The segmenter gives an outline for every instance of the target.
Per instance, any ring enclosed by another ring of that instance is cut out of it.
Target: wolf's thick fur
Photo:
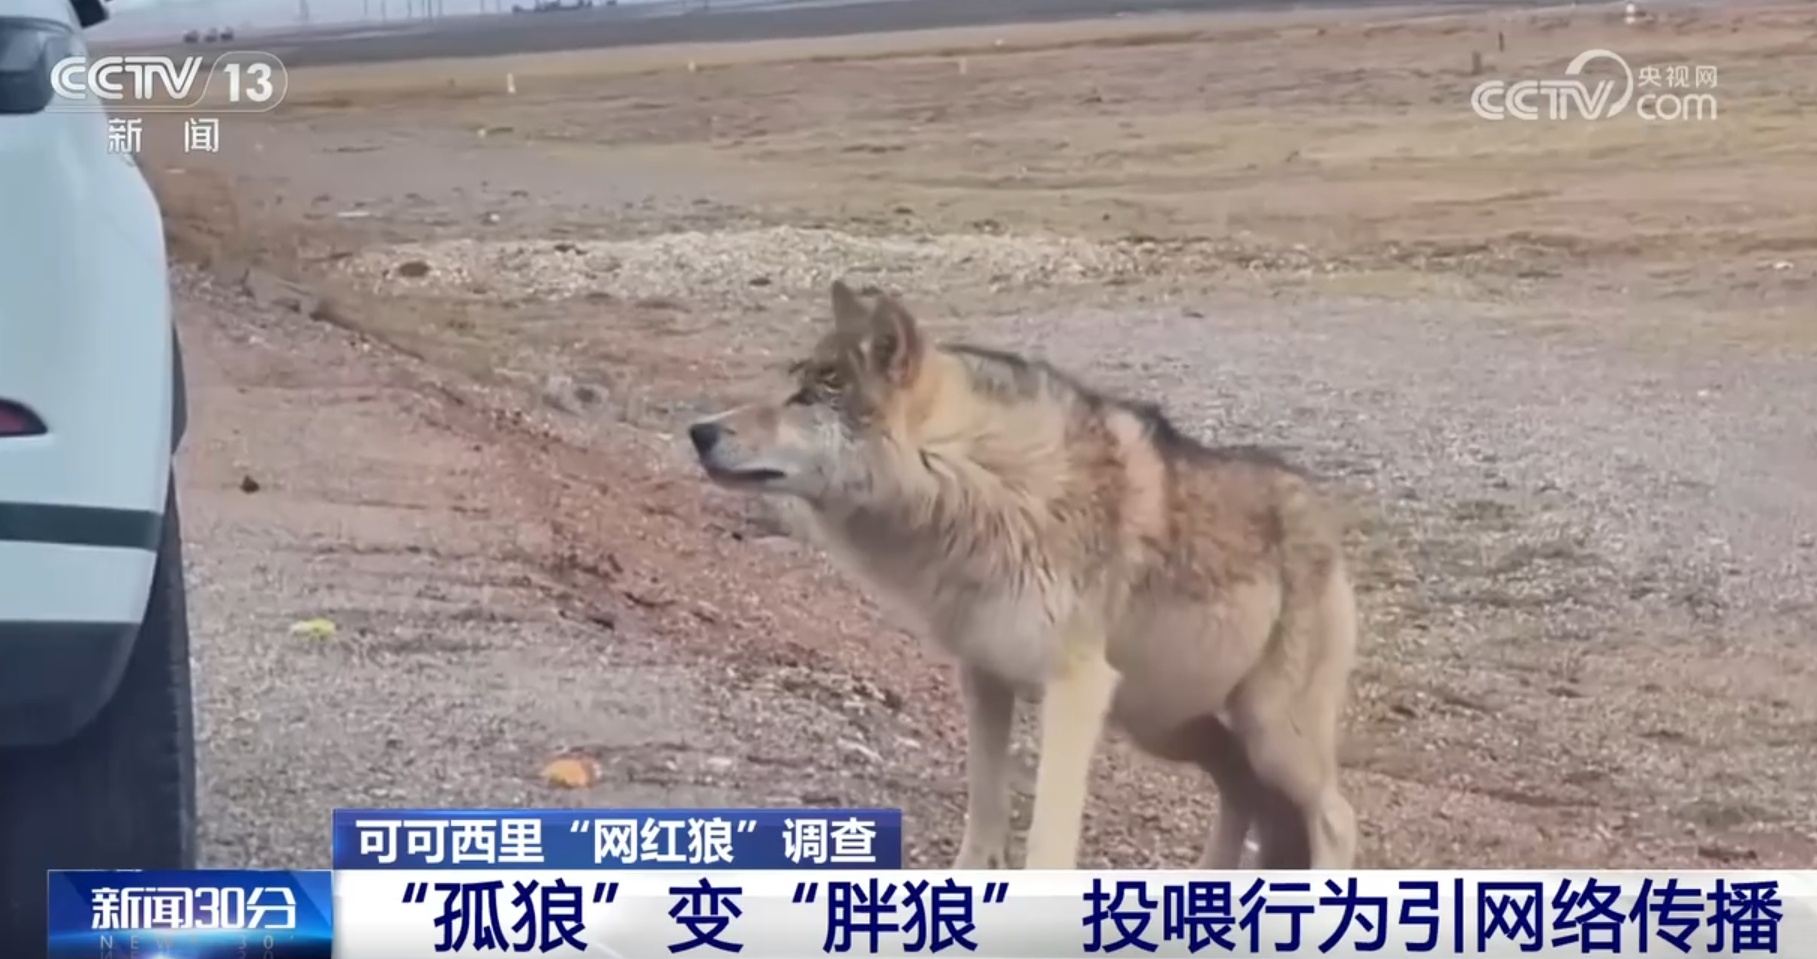
[[[1254,825],[1263,867],[1349,868],[1355,853],[1355,819],[1338,786],[1337,736],[1355,653],[1356,613],[1335,524],[1306,478],[1266,452],[1203,447],[1177,431],[1156,407],[1110,399],[1046,364],[980,348],[929,343],[902,304],[885,295],[868,302],[838,282],[832,288],[834,326],[796,369],[796,381],[785,401],[736,408],[692,425],[690,435],[707,474],[726,486],[777,495],[797,507],[812,533],[839,561],[919,619],[938,643],[958,657],[969,728],[967,818],[957,868],[1004,867],[1010,835],[1007,761],[1015,697],[1020,692],[1040,697],[1040,754],[1026,868],[1071,868],[1075,865],[1090,763],[1108,719],[1151,755],[1206,768],[1217,784],[1221,810],[1200,862],[1207,868],[1236,868]]]

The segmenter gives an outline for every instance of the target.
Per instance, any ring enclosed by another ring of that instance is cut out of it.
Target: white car
[[[190,868],[195,864],[195,743],[182,551],[171,462],[186,420],[159,206],[131,154],[110,152],[107,114],[98,102],[54,101],[49,70],[62,57],[87,53],[81,30],[107,17],[101,0],[6,0],[0,7],[0,943],[44,943],[47,868]]]

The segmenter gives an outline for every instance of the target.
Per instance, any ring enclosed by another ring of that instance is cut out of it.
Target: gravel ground
[[[753,526],[740,503],[701,487],[663,433],[526,405],[510,391],[483,390],[295,312],[266,313],[202,278],[183,302],[197,385],[195,439],[187,455],[212,861],[321,863],[327,811],[340,804],[888,803],[909,809],[914,856],[939,863],[957,831],[958,736],[945,672],[812,555]],[[1373,304],[1235,297],[1112,313],[1084,310],[997,320],[974,334],[1080,366],[1109,385],[1166,397],[1185,423],[1212,437],[1279,442],[1356,494],[1370,638],[1351,743],[1351,785],[1365,814],[1365,861],[1381,865],[1803,861],[1813,852],[1811,812],[1793,800],[1809,782],[1811,586],[1817,498],[1792,478],[1817,474],[1817,444],[1795,398],[1811,386],[1808,360],[1734,357],[1683,371],[1583,340],[1522,334],[1514,317],[1385,310]],[[1112,746],[1091,815],[1087,860],[1150,867],[1188,862],[1208,816],[1205,784]],[[577,793],[541,784],[542,764],[567,753],[598,760],[601,782]],[[330,640],[288,635],[291,622],[320,615],[342,627]]]
[[[727,692],[728,671],[693,667],[664,653],[632,601],[607,602],[563,584],[575,565],[612,563],[610,552],[566,560],[555,523],[516,475],[537,457],[530,440],[510,435],[423,367],[335,328],[282,309],[266,309],[193,272],[181,279],[181,323],[191,378],[193,425],[180,465],[190,547],[190,580],[202,746],[204,861],[221,866],[326,867],[329,814],[336,806],[703,805],[881,800],[878,790],[849,792],[799,768],[811,758],[798,753],[752,754],[742,732],[787,727],[839,732],[848,753],[874,755],[859,693],[767,701],[750,689]],[[540,778],[546,764],[560,755],[595,761],[602,781],[595,789],[556,790]],[[292,624],[320,617],[337,625],[330,638],[292,633]],[[838,690],[833,681],[807,675],[799,688]]]
[[[964,275],[973,286],[1008,285],[1070,286],[1123,280],[1145,272],[1141,248],[1065,237],[963,235],[863,237],[835,230],[779,226],[760,230],[670,233],[651,238],[536,242],[466,239],[370,249],[343,261],[348,272],[387,294],[429,292],[513,301],[555,302],[602,291],[624,299],[697,297],[742,310],[761,309],[776,302],[777,291],[817,292],[830,283],[834,264],[846,264],[844,272],[886,283],[929,275]]]
[[[246,258],[307,278],[329,305],[271,283],[185,277],[181,319],[195,359],[197,427],[187,461],[212,861],[323,863],[328,810],[343,804],[869,803],[904,807],[913,862],[942,864],[959,834],[961,734],[948,670],[815,555],[772,533],[743,501],[702,485],[676,431],[694,413],[758,389],[817,320],[824,282],[837,273],[898,288],[939,332],[1040,353],[1110,387],[1158,399],[1207,439],[1277,444],[1327,477],[1349,505],[1367,629],[1345,757],[1369,866],[1807,865],[1817,854],[1817,705],[1809,695],[1817,634],[1817,357],[1810,337],[1808,223],[1749,199],[1783,159],[1782,90],[1759,93],[1734,155],[1687,136],[1635,175],[1604,176],[1587,138],[1562,154],[1432,152],[1399,174],[1374,168],[1400,146],[1457,142],[1449,126],[1376,118],[1374,138],[1256,127],[1223,148],[1220,118],[1193,120],[1208,139],[1154,142],[1182,126],[1159,66],[1239,103],[1260,102],[1245,77],[1311,97],[1338,46],[1376,64],[1346,92],[1432,110],[1427,82],[1379,66],[1460,49],[1450,29],[1301,29],[1292,75],[1219,66],[1274,48],[1210,30],[1187,41],[1219,56],[1165,57],[1166,46],[1043,51],[974,64],[960,118],[943,114],[959,73],[945,63],[796,63],[613,79],[614,96],[557,89],[502,102],[431,91],[375,109],[331,98],[271,122],[242,117],[226,156],[156,160],[176,236],[230,279]],[[1083,861],[1135,867],[1191,863],[1209,823],[1209,784],[1111,745],[1098,769]],[[1762,31],[1691,20],[1655,40],[1756,50]],[[598,764],[598,782],[575,791],[543,784],[544,764],[570,754]],[[1510,49],[1580,39],[1550,19],[1510,36]],[[290,635],[290,623],[319,615],[341,624],[329,640]],[[939,143],[964,144],[944,179],[926,172]]]

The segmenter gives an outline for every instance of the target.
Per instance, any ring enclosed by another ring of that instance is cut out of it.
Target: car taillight
[[[20,404],[5,400],[0,400],[0,439],[44,434],[47,430],[42,420],[30,409]]]

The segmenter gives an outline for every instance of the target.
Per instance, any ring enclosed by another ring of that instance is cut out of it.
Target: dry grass
[[[1801,174],[1812,154],[1802,117],[1817,59],[1808,42],[1817,20],[1807,9],[1666,12],[1659,23],[1629,28],[1608,12],[1443,15],[1410,20],[1228,22],[1208,18],[1017,29],[1000,49],[986,42],[992,31],[553,56],[536,60],[301,71],[288,109],[330,126],[361,110],[411,110],[423,123],[495,131],[490,143],[556,156],[577,166],[681,169],[707,180],[730,179],[766,206],[788,206],[798,221],[826,218],[888,232],[906,225],[938,232],[1039,230],[1104,238],[1135,235],[1226,242],[1240,261],[1257,250],[1303,250],[1337,268],[1397,272],[1452,268],[1531,278],[1598,261],[1647,260],[1660,270],[1719,267],[1744,285],[1792,281],[1758,271],[1817,247],[1817,183]],[[1718,120],[1646,124],[1631,114],[1609,122],[1484,122],[1469,111],[1469,91],[1482,77],[1555,77],[1579,50],[1612,47],[1636,66],[1717,65]],[[515,70],[521,95],[503,96],[504,71]],[[1484,55],[1484,75],[1470,74],[1472,53]]]
[[[1802,6],[1671,8],[1643,26],[1625,26],[1615,7],[1497,13],[1192,16],[800,41],[659,47],[466,61],[368,65],[299,70],[280,114],[235,118],[228,136],[272,138],[272,149],[228,172],[189,162],[184,182],[165,182],[181,244],[288,262],[365,248],[368,260],[415,256],[400,240],[473,240],[477,261],[524,257],[486,245],[597,234],[602,213],[563,212],[562,200],[540,198],[553,182],[579,198],[605,191],[617,201],[608,233],[623,239],[688,229],[716,232],[791,226],[858,237],[1053,237],[1098,247],[1104,259],[1140,263],[1136,271],[1080,274],[1111,294],[1138,282],[1174,293],[1255,281],[1328,295],[1515,300],[1556,282],[1606,296],[1695,301],[1706,308],[1694,321],[1619,330],[1635,342],[1719,339],[1768,347],[1810,346],[1817,323],[1817,181],[1804,175],[1814,152],[1802,118],[1817,77],[1817,14]],[[1720,116],[1709,121],[1487,122],[1469,111],[1469,90],[1483,78],[1556,77],[1577,52],[1601,45],[1637,67],[1716,66]],[[393,174],[374,190],[419,205],[451,204],[448,222],[478,215],[456,172],[472,164],[480,182],[522,180],[505,205],[538,205],[522,222],[480,231],[402,229],[387,219],[339,222],[299,197],[344,201],[377,167],[442,166],[442,183]],[[472,289],[448,289],[458,269],[396,288],[460,301],[421,311],[460,338],[506,333],[487,323],[439,319],[471,312]],[[677,277],[661,295],[677,301],[794,268],[754,253],[744,276]],[[959,286],[1004,292],[1052,285],[1026,274],[967,278]],[[290,181],[285,207],[240,175],[254,165]],[[392,307],[399,338],[422,338],[414,308]],[[582,291],[598,279],[577,273],[553,286]],[[464,366],[483,367],[490,342],[470,347]],[[556,272],[598,265],[556,254]],[[735,298],[746,311],[766,294],[755,286]],[[504,72],[515,73],[520,94],[503,94]],[[343,295],[371,293],[369,278]]]
[[[998,27],[949,28],[854,36],[746,42],[668,44],[616,49],[415,61],[408,64],[360,64],[315,68],[298,75],[297,102],[314,105],[325,99],[336,103],[420,97],[428,100],[447,96],[450,90],[488,95],[498,90],[505,72],[534,83],[586,81],[650,73],[673,72],[689,62],[705,68],[1010,54],[1067,49],[1136,47],[1195,41],[1213,30],[1227,37],[1235,30],[1247,35],[1271,32],[1283,26],[1320,22],[1324,14],[1293,12],[1261,16],[1235,15],[1158,14],[1137,18]],[[1368,21],[1404,20],[1409,10],[1377,8],[1356,17]],[[1430,7],[1418,13],[1431,17]]]

